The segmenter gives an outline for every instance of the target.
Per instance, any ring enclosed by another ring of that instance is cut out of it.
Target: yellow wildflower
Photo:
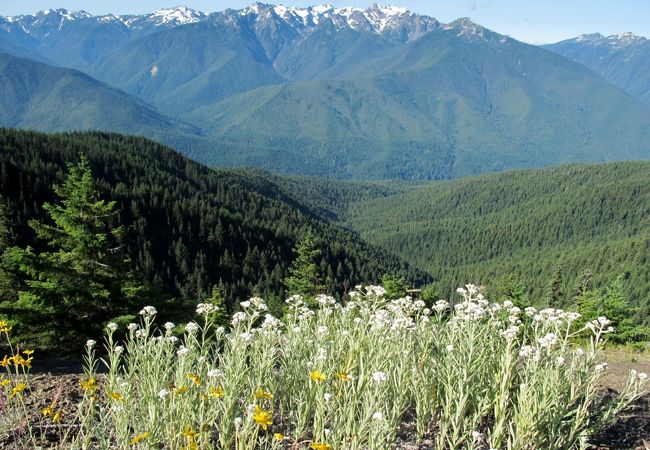
[[[321,372],[319,371],[314,371],[310,372],[310,379],[314,381],[321,382],[326,380],[327,378],[327,376]]]
[[[15,354],[11,359],[13,360],[13,364],[17,367],[24,364],[25,360],[20,354]]]
[[[58,412],[55,412],[52,418],[53,423],[59,423],[61,420],[63,415],[61,411],[56,411]]]
[[[8,333],[12,328],[6,321],[2,320],[0,320],[0,333]]]
[[[187,378],[191,380],[194,384],[196,386],[200,386],[201,384],[201,379],[199,376],[190,373],[190,374],[187,375]]]
[[[11,394],[8,396],[11,398],[15,397],[18,394],[24,390],[28,387],[27,384],[23,383],[20,383],[13,388],[12,389]]]
[[[53,402],[51,405],[45,408],[41,411],[43,416],[46,417],[52,416],[54,413],[54,408],[56,404],[56,402]]]
[[[113,399],[120,402],[124,401],[124,397],[118,392],[108,392],[108,396]]]
[[[10,384],[10,380],[6,378],[2,377],[1,379],[0,377],[0,387],[3,387],[9,384]]]
[[[187,386],[181,386],[175,389],[174,388],[174,393],[177,394],[182,394],[188,391],[189,390]]]
[[[280,441],[282,441],[284,439],[284,435],[281,433],[274,433],[274,436],[275,440]]]
[[[0,366],[6,368],[11,365],[13,361],[13,357],[9,357],[6,355],[4,355],[4,358],[0,362]]]
[[[186,425],[183,430],[182,435],[187,438],[191,440],[197,439],[200,433],[197,431],[195,431],[188,425]]]
[[[260,426],[265,432],[268,428],[268,426],[272,425],[271,417],[272,417],[270,412],[263,409],[256,405],[255,410],[255,414],[254,412],[253,418]]]
[[[338,373],[337,376],[340,380],[345,381],[350,381],[353,379],[352,376],[344,372],[340,372],[342,373]]]
[[[255,399],[272,399],[273,395],[269,392],[264,390],[263,388],[259,388],[253,395]]]
[[[32,355],[34,352],[34,350],[24,350],[22,353],[28,356],[28,357]]]
[[[149,432],[144,432],[142,433],[137,435],[132,438],[129,444],[130,445],[135,445],[141,442],[146,439],[149,435]]]
[[[84,391],[93,391],[98,387],[97,384],[95,377],[91,377],[85,380],[80,380],[80,382],[81,386]]]
[[[332,448],[329,444],[323,443],[313,443],[310,445],[310,449],[315,450],[332,450]]]
[[[219,387],[211,387],[210,390],[209,397],[218,398],[220,398],[224,396],[224,392],[223,388]]]

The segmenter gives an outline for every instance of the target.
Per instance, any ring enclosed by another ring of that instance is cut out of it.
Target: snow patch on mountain
[[[206,16],[205,13],[183,6],[178,6],[173,8],[163,8],[145,16],[146,20],[153,23],[155,26],[170,25],[178,26],[187,24],[196,23]]]
[[[617,49],[627,47],[632,45],[646,43],[648,39],[630,32],[623,33],[606,36],[599,33],[585,34],[578,36],[574,41],[600,46],[606,46]]]

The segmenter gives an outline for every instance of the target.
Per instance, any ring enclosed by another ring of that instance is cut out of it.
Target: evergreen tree
[[[408,284],[404,278],[393,274],[384,274],[382,278],[382,285],[386,291],[386,298],[391,299],[396,299],[404,297],[408,288]]]
[[[24,326],[51,326],[57,345],[63,340],[80,339],[93,335],[100,330],[103,323],[126,309],[129,299],[137,290],[130,281],[131,276],[120,243],[124,229],[120,227],[111,227],[116,215],[115,202],[109,202],[99,199],[87,160],[82,156],[78,165],[68,165],[68,176],[62,184],[54,186],[54,191],[61,201],[57,204],[44,203],[43,207],[53,224],[30,220],[29,224],[36,234],[38,239],[45,242],[47,249],[39,253],[30,247],[23,249],[15,247],[9,250],[9,257],[25,278],[18,300],[11,308],[13,317],[19,319],[19,324]]]
[[[635,324],[633,318],[638,308],[631,307],[625,296],[624,291],[623,279],[621,276],[604,288],[598,289],[590,289],[577,298],[578,312],[582,315],[577,325],[582,326],[588,322],[595,320],[599,317],[605,317],[611,321],[614,328],[614,332],[608,335],[608,339],[615,342],[620,343],[644,340],[648,338],[648,329],[642,326]]]
[[[294,250],[296,258],[288,269],[288,275],[284,280],[284,284],[287,288],[289,295],[300,294],[307,299],[313,299],[317,293],[321,290],[320,275],[316,261],[321,257],[321,251],[316,242],[316,237],[311,229],[308,229],[304,236],[298,243]]]
[[[548,306],[556,308],[560,308],[563,307],[564,301],[563,278],[563,272],[561,268],[557,268],[555,272],[554,276],[549,285],[548,292],[546,297],[548,302]]]
[[[424,286],[421,291],[419,297],[422,300],[426,303],[427,307],[431,307],[438,300],[442,299],[443,295],[439,285],[436,283],[431,283]]]
[[[525,284],[514,274],[510,274],[499,278],[490,286],[490,290],[487,295],[492,300],[502,303],[505,301],[510,301],[516,306],[523,309],[528,306],[531,306],[529,297]],[[553,292],[554,286],[552,286],[551,292]],[[561,290],[559,294],[561,296]]]
[[[578,277],[574,289],[572,296],[572,300],[574,304],[577,304],[577,299],[581,297],[592,289],[592,273],[588,270],[584,270]]]
[[[9,301],[15,300],[16,294],[16,281],[9,267],[7,252],[12,242],[11,229],[6,206],[4,202],[0,199],[0,300]]]

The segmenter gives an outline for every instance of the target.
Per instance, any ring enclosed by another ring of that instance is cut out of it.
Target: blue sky
[[[650,38],[650,0],[444,0],[394,0],[379,3],[408,7],[412,11],[433,16],[446,23],[460,17],[467,17],[495,31],[532,43],[552,42],[590,32],[600,32],[607,35],[630,31]],[[254,1],[226,0],[40,0],[1,0],[0,5],[0,15],[30,14],[42,9],[61,7],[74,10],[83,9],[94,14],[104,14],[110,12],[114,14],[143,13],[180,4],[207,12],[218,11],[228,8],[240,8]],[[342,0],[330,2],[336,6],[368,6],[373,1]],[[265,2],[299,6],[308,6],[320,2],[295,0],[271,1]]]

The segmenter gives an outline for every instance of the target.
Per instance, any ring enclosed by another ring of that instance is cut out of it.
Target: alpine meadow
[[[29,0],[0,7],[0,448],[82,450],[590,450],[650,448],[650,345],[650,45],[642,18],[650,14],[650,6],[635,0],[615,4],[549,1],[429,2],[406,0],[394,7],[351,0],[351,5],[244,5],[233,0],[214,5],[202,0],[171,8],[157,0],[88,4],[75,0]]]

